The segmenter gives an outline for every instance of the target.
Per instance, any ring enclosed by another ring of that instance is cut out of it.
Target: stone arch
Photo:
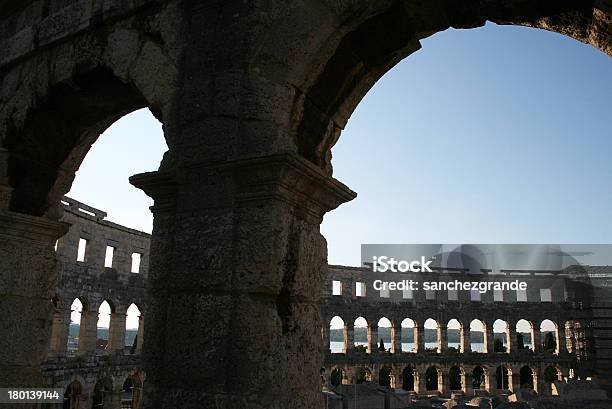
[[[431,318],[427,318],[424,322],[424,335],[423,333],[424,341],[425,351],[429,351],[434,352],[441,353],[441,347],[440,326],[437,320]],[[435,339],[435,342],[430,340]]]
[[[559,331],[557,323],[549,319],[544,319],[540,324],[539,330],[540,336],[540,344],[536,350],[541,350],[547,353],[558,354],[560,349]]]
[[[488,352],[487,337],[487,327],[485,322],[479,319],[473,319],[470,323],[469,332],[470,330],[470,349],[472,352],[483,353]],[[480,335],[477,334],[480,333]]]
[[[130,348],[130,353],[134,354],[137,351],[139,343],[142,343],[142,324],[143,316],[141,310],[136,303],[131,303],[126,312],[126,321],[125,325],[126,335],[124,345]],[[132,340],[131,334],[135,331],[136,333]],[[130,336],[128,340],[128,333],[130,333]]]
[[[413,366],[409,365],[403,369],[402,374],[402,388],[407,391],[411,392],[412,391],[416,391],[416,378],[415,374],[416,370]]]
[[[121,407],[128,407],[134,409],[139,408],[142,401],[143,381],[139,373],[137,372],[133,372],[126,377],[122,384],[121,392]]]
[[[425,376],[425,391],[440,391],[442,384],[442,374],[441,369],[435,366],[431,366],[426,369]]]
[[[413,319],[409,318],[404,318],[401,322],[401,348],[402,352],[417,352],[417,347],[418,329],[416,323]]]
[[[345,322],[341,317],[336,315],[337,316],[332,317],[329,324],[330,328],[330,343],[329,347],[332,353],[346,353],[347,351],[348,330],[347,326]],[[341,337],[338,335],[341,334]]]
[[[482,26],[488,21],[501,24],[511,24],[540,28],[561,33],[592,44],[608,54],[612,54],[612,47],[604,29],[597,27],[610,19],[609,11],[583,6],[578,2],[516,3],[513,7],[499,8],[492,4],[484,6],[476,2],[468,2],[459,9],[441,1],[434,1],[426,6],[414,5],[406,7],[400,3],[384,4],[367,11],[367,19],[356,18],[343,24],[344,33],[333,32],[323,43],[323,48],[312,61],[311,69],[304,78],[302,91],[303,95],[293,108],[294,115],[300,118],[297,125],[298,145],[300,154],[314,163],[331,172],[330,151],[356,106],[377,80],[400,61],[421,47],[419,40],[450,27],[461,28],[470,28]],[[355,15],[361,15],[355,10],[350,10]]]
[[[83,388],[82,383],[77,380],[74,380],[70,383],[69,383],[65,389],[62,408],[65,409],[79,409],[80,403],[82,396],[83,392]]]
[[[340,385],[347,383],[346,380],[346,372],[343,367],[336,366],[338,367],[333,368],[331,372],[330,373],[330,385],[334,387],[338,387]]]
[[[67,337],[67,354],[75,354],[82,347],[81,343],[86,333],[87,329],[82,324],[82,314],[85,312],[89,312],[89,303],[85,297],[76,297],[72,302],[70,308],[70,312],[69,333]],[[79,326],[76,337],[72,335],[74,331],[70,328],[77,325]]]
[[[493,334],[493,340],[492,351],[498,353],[510,353],[510,327],[507,321],[500,319],[494,321],[492,328]]]
[[[464,330],[462,322],[457,319],[453,318],[448,321],[447,326],[447,346],[449,350],[454,351],[461,353],[465,352],[464,351]]]
[[[113,385],[111,377],[107,376],[107,377],[99,379],[95,383],[91,398],[92,402],[92,409],[102,409],[111,407],[112,403]]]
[[[472,388],[476,390],[481,389],[488,390],[487,379],[487,372],[485,368],[479,365],[474,367],[471,374],[472,376]]]
[[[529,321],[525,319],[520,319],[516,324],[516,341],[518,350],[525,349],[530,349],[533,351],[535,346],[534,341],[534,329],[533,324]]]
[[[534,371],[529,366],[525,365],[525,366],[521,367],[519,373],[519,384],[521,388],[535,389],[535,385],[536,383],[534,377]]]
[[[511,385],[510,382],[509,371],[507,367],[503,365],[501,365],[496,368],[496,389],[501,390],[509,390]]]
[[[393,387],[394,382],[393,381],[393,371],[391,367],[387,366],[382,366],[379,371],[378,378],[379,385],[384,387],[389,388]]]
[[[368,383],[372,382],[373,377],[372,372],[370,369],[364,366],[361,366],[355,369],[355,382],[358,384]]]
[[[378,332],[378,346],[377,348],[379,352],[395,352],[392,349],[394,333],[394,328],[391,320],[384,316],[379,319],[377,324]]]
[[[465,372],[463,368],[458,366],[452,366],[449,370],[448,376],[449,388],[452,391],[465,391]]]
[[[98,317],[96,327],[96,350],[106,350],[111,338],[110,334],[113,323],[114,314],[116,311],[116,307],[114,302],[108,299],[104,299],[98,308]]]

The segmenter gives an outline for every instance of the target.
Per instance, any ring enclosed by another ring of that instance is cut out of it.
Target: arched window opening
[[[533,373],[531,368],[527,366],[525,366],[520,369],[520,387],[523,388],[534,389],[534,384]]]
[[[382,367],[379,371],[379,385],[383,387],[390,388],[391,388],[392,384],[392,370],[388,367]]]
[[[449,352],[459,352],[463,353],[464,349],[462,344],[463,342],[463,331],[462,324],[456,319],[450,319],[447,324],[447,344]]]
[[[496,388],[499,390],[509,390],[509,373],[508,369],[504,366],[503,365],[496,368]]]
[[[493,325],[493,352],[498,353],[509,353],[510,349],[509,342],[508,342],[510,334],[509,330],[509,326],[507,322],[498,318]]]
[[[369,368],[361,367],[360,367],[356,369],[355,378],[355,380],[357,384],[370,383],[372,380],[372,373]]]
[[[434,366],[430,366],[426,371],[425,376],[426,377],[425,381],[426,391],[438,391],[440,384],[440,369]]]
[[[464,391],[464,374],[461,368],[457,366],[452,366],[449,371],[449,387],[451,391]]]
[[[416,334],[417,328],[414,321],[409,318],[405,318],[401,323],[401,348],[402,352],[408,352],[412,353],[416,352],[416,342],[417,336]]]
[[[425,321],[424,326],[424,343],[426,352],[434,352],[439,353],[441,352],[440,337],[439,333],[440,329],[439,325],[437,321],[431,318],[430,318]]]
[[[98,316],[96,336],[96,350],[105,350],[107,349],[110,337],[110,332],[111,316],[113,312],[113,309],[111,305],[108,301],[104,300],[101,304],[98,311]]]
[[[407,366],[402,372],[402,388],[407,391],[415,391],[415,371],[414,367],[410,366]]]
[[[475,319],[470,322],[470,346],[472,352],[482,353],[486,352],[485,344],[486,334],[486,326],[481,320]]]
[[[125,339],[124,343],[125,347],[129,348],[130,355],[136,353],[139,340],[138,339],[139,330],[141,313],[139,309],[136,304],[132,303],[128,308],[126,312],[126,318]]]
[[[329,348],[332,353],[346,353],[347,329],[343,319],[338,316],[334,316],[330,322],[330,343]]]
[[[67,386],[66,390],[64,394],[63,404],[62,409],[79,409],[82,392],[82,388],[81,383],[75,380]]]
[[[92,396],[92,409],[103,409],[106,407],[110,407],[111,402],[109,402],[109,405],[105,405],[108,400],[110,399],[110,395],[112,391],[112,382],[110,378],[103,378],[105,379],[98,380],[95,384]]]
[[[485,384],[485,372],[483,368],[479,366],[476,366],[472,372],[472,385],[473,389],[477,390],[480,389],[485,389],[486,385]]]
[[[392,352],[392,348],[393,330],[391,321],[387,317],[382,317],[378,322],[378,352]]]
[[[79,349],[80,342],[81,326],[81,322],[82,314],[84,310],[84,306],[82,301],[78,297],[71,303],[71,309],[69,331],[68,339],[67,344],[67,352],[69,355],[73,355],[77,353]]]
[[[331,373],[330,376],[330,382],[331,386],[336,387],[340,385],[345,383],[345,373],[343,369],[341,368],[334,368]]]
[[[559,354],[559,339],[558,328],[556,324],[552,320],[546,319],[541,322],[540,326],[540,330],[541,350],[546,353],[555,354]]]
[[[522,319],[517,322],[516,327],[516,342],[518,350],[534,350],[533,337],[533,327],[531,323],[524,319]]]
[[[121,409],[135,409],[140,407],[141,398],[142,394],[142,383],[139,376],[136,374],[132,374],[128,376],[123,384],[121,391]]]
[[[366,319],[360,316],[354,322],[354,347],[357,352],[370,353],[369,349],[368,334],[369,330],[368,327],[368,323]]]

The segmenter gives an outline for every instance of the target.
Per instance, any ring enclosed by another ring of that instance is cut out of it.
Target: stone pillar
[[[328,325],[324,325],[322,328],[322,338],[324,354],[326,354],[330,352],[330,329]]]
[[[424,353],[425,351],[424,336],[424,325],[415,325],[414,330],[414,339],[415,349],[417,353]]]
[[[462,328],[462,333],[463,353],[467,353],[471,352],[471,336],[469,324],[468,324],[466,328],[465,324]]]
[[[557,324],[557,329],[556,333],[557,337],[557,344],[556,353],[559,354],[563,354],[567,352],[566,343],[565,329],[563,324],[561,323],[562,324]]]
[[[415,384],[417,385],[417,389],[419,390],[415,391],[419,394],[423,394],[427,391],[426,382],[426,373],[424,372],[417,372],[416,375]]]
[[[533,329],[532,332],[533,352],[538,353],[543,352],[543,350],[541,342],[541,334],[539,330],[540,329]]]
[[[398,354],[402,352],[401,341],[401,327],[394,322],[392,328],[391,332],[392,336],[391,352],[395,354]]]
[[[509,349],[510,353],[516,353],[518,350],[517,335],[516,327],[516,323],[514,323],[508,322],[508,331]]]
[[[466,396],[470,396],[468,397],[474,396],[473,381],[473,377],[472,370],[473,368],[468,369],[465,369],[465,390]]]
[[[319,229],[324,213],[356,196],[348,188],[333,179],[312,163],[290,152],[249,159],[203,163],[181,164],[181,168],[139,175],[130,180],[155,200],[149,276],[147,286],[148,302],[145,335],[147,344],[142,360],[147,377],[144,396],[144,408],[185,407],[227,407],[249,409],[265,407],[288,408],[312,408],[321,400],[319,383],[321,336],[317,329],[322,326],[319,308],[320,294],[327,274],[326,245]],[[182,159],[187,160],[203,154],[201,133],[192,134],[193,150],[183,146]],[[257,144],[261,149],[261,135],[249,134]],[[240,138],[240,143],[247,143],[247,136]],[[232,138],[224,138],[223,144],[231,142]],[[211,130],[208,123],[201,131]]]
[[[439,348],[439,353],[442,353],[448,349],[448,337],[447,326],[445,325],[440,325],[438,330]]]
[[[485,322],[484,325],[484,329],[485,333],[484,336],[484,340],[485,346],[484,344],[485,352],[488,353],[493,353],[494,351],[494,335],[493,326],[491,323]]]
[[[97,331],[98,313],[94,311],[82,311],[81,315],[79,337],[79,345],[78,354],[82,355],[91,353],[95,353],[96,349]]]
[[[126,314],[117,312],[118,313],[111,313],[109,328],[109,341],[108,345],[107,350],[111,352],[123,352],[125,347],[125,336],[126,318]]]
[[[144,331],[145,325],[144,315],[141,314],[139,317],[139,323],[137,335],[137,340],[135,353],[139,354],[141,353],[143,349],[144,337]],[[329,327],[327,333],[328,337],[328,341],[329,339]],[[328,348],[329,346],[329,341],[328,342]]]
[[[47,357],[52,329],[53,309],[52,299],[57,285],[57,271],[54,247],[55,241],[67,231],[68,226],[64,223],[54,222],[42,217],[36,217],[4,210],[0,202],[0,318],[3,335],[0,339],[0,387],[43,387],[40,365]]]
[[[510,370],[509,368],[509,385],[510,389],[512,392],[516,392],[519,390],[520,386],[520,368],[516,367],[514,367]]]
[[[354,351],[354,328],[347,323],[345,321],[345,353],[350,353],[348,352]]]
[[[67,347],[71,317],[71,310],[69,305],[68,308],[62,306],[55,309],[53,316],[51,335],[48,358],[61,357],[65,357],[67,354]]]
[[[375,324],[370,324],[370,335],[368,341],[371,355],[372,354],[376,354],[379,352],[378,347],[379,347],[379,343],[378,326]]]

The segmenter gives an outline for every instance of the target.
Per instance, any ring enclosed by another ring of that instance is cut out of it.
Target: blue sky
[[[611,133],[612,62],[608,56],[589,46],[559,35],[535,29],[489,25],[483,28],[468,30],[447,30],[422,41],[423,48],[397,65],[378,82],[359,105],[333,151],[334,176],[360,194],[357,199],[326,215],[321,231],[328,240],[329,263],[359,265],[361,243],[612,243],[612,192]],[[131,174],[156,169],[166,148],[159,123],[145,110],[130,114],[110,127],[92,148],[78,174],[69,196],[106,210],[113,221],[147,231],[151,230],[150,200],[126,182]]]

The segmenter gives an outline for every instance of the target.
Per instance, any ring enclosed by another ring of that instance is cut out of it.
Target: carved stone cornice
[[[66,234],[70,225],[68,223],[50,220],[43,217],[38,217],[4,210],[0,210],[0,241],[8,243],[16,242],[39,246],[47,246],[53,243],[60,237]]]
[[[154,205],[149,208],[154,214],[156,213],[174,210],[176,205],[177,191],[177,182],[174,172],[158,171],[135,174],[129,178],[129,182],[134,186],[144,191],[150,197],[154,200]]]
[[[341,204],[349,201],[355,198],[357,194],[339,181],[329,176],[311,162],[296,154],[288,153],[284,153],[263,157],[229,162],[228,166],[233,170],[238,189],[236,200],[242,205],[269,199],[280,200],[304,210],[315,217],[320,218],[327,212],[336,208]]]

